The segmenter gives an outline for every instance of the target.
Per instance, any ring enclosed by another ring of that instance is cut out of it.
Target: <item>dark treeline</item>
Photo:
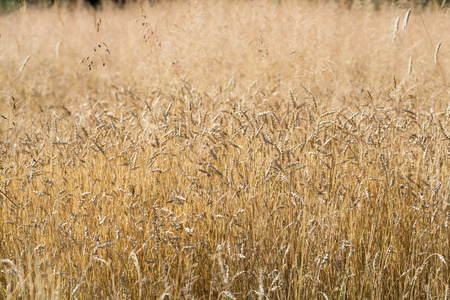
[[[112,3],[119,8],[123,8],[128,3],[147,1],[153,4],[165,1],[172,1],[170,0],[0,0],[1,6],[0,10],[2,9],[7,12],[15,10],[25,3],[31,5],[44,8],[46,7],[50,7],[56,4],[62,6],[75,7],[81,4],[96,9],[100,9],[104,3]],[[440,7],[447,4],[447,0],[411,0],[407,2],[400,0],[371,0],[371,4],[377,9],[384,4],[403,5],[408,4],[409,7],[413,6],[418,7]],[[355,2],[364,0],[335,0],[338,1],[345,2],[350,8],[354,2]],[[281,4],[285,0],[273,0]],[[309,2],[313,0],[305,0]]]
[[[7,12],[13,11],[21,6],[25,3],[28,5],[30,5],[43,8],[50,7],[56,4],[60,6],[72,7],[74,8],[80,5],[83,5],[97,9],[101,8],[103,4],[110,3],[115,4],[118,8],[122,8],[128,3],[133,3],[141,1],[145,1],[154,4],[165,0],[0,0],[1,5],[1,9]],[[171,1],[167,0],[165,1]]]

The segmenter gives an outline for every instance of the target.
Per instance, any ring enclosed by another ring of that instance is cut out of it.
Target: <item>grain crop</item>
[[[450,224],[450,97],[447,82],[450,68],[449,45],[450,16],[445,7],[409,8],[406,3],[375,8],[355,2],[352,6],[340,2],[268,1],[162,1],[158,4],[134,3],[119,9],[106,5],[96,12],[85,7],[22,8],[0,18],[0,299],[426,299],[449,298]]]

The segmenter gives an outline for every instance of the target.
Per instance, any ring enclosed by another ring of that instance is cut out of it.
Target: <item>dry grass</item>
[[[118,11],[107,7],[94,18],[93,11],[56,9],[40,11],[28,8],[0,19],[0,138],[0,237],[0,299],[33,298],[104,298],[301,299],[448,299],[449,293],[450,112],[446,80],[449,68],[449,13],[388,8],[378,11],[354,6],[351,10],[332,4],[211,1],[197,4],[182,2],[141,8],[137,6]]]

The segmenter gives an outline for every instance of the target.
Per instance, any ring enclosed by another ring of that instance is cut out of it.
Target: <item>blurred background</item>
[[[24,4],[44,8],[51,7],[55,5],[73,8],[80,7],[89,7],[99,9],[104,5],[113,5],[122,8],[128,3],[145,2],[152,4],[156,4],[164,2],[174,1],[172,0],[0,0],[1,2],[0,10],[4,13],[12,12],[23,6]],[[418,8],[441,8],[447,5],[447,0],[334,0],[350,9],[355,4],[372,7],[376,10],[383,6],[392,6],[392,5],[405,8],[413,7]],[[281,0],[268,0],[281,4],[287,1]],[[316,0],[305,0],[309,2],[319,2]],[[300,1],[298,0],[288,0],[291,1]],[[330,2],[331,0],[323,2]]]
[[[48,8],[56,5],[64,7],[76,8],[77,7],[91,7],[97,9],[101,8],[102,5],[111,4],[116,6],[119,8],[123,8],[127,2],[131,3],[135,3],[140,1],[132,0],[68,0],[1,0],[1,5],[0,10],[7,13],[14,11],[18,9],[24,5],[29,5],[41,8]],[[143,0],[146,2],[153,4],[170,1],[172,0]],[[142,0],[139,2],[143,2]]]

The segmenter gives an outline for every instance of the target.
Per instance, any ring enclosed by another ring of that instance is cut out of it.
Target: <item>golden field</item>
[[[131,5],[122,10],[107,6],[96,12],[83,7],[39,9],[26,7],[0,18],[0,299],[430,299],[449,299],[450,187],[450,47],[450,13],[437,7],[424,9],[384,6],[377,11],[367,6],[333,3],[250,1],[177,1],[155,5]]]

